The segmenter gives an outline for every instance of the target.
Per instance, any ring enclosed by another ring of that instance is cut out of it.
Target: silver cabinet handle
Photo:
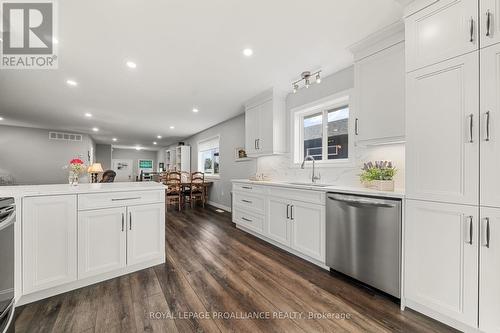
[[[113,198],[110,200],[115,201],[120,201],[133,200],[137,200],[142,198],[140,197],[130,197],[128,198]]]
[[[124,229],[124,221],[125,217],[123,212],[122,214],[121,221],[121,230],[123,233]]]
[[[490,35],[491,18],[491,13],[489,9],[488,9],[486,13],[486,35],[488,38],[491,34]]]
[[[485,247],[488,248],[490,247],[490,220],[489,218],[485,218],[486,224],[486,242]]]
[[[485,141],[490,141],[490,111],[488,111],[485,113],[486,117],[486,136]]]
[[[359,121],[359,119],[357,118],[355,118],[355,135],[359,135],[358,125]]]
[[[248,222],[252,222],[252,220],[244,217],[241,217],[241,219]]]
[[[473,216],[468,216],[467,219],[469,223],[469,239],[466,243],[470,244],[471,246],[473,243]]]
[[[255,140],[257,141],[257,150],[260,150],[260,139]]]
[[[129,214],[129,230],[132,230],[132,215],[130,211]]]
[[[242,199],[241,201],[246,203],[250,203],[250,204],[253,202],[248,200]]]
[[[290,218],[293,222],[294,219],[293,212],[294,205],[291,205],[290,208]]]
[[[469,130],[470,138],[469,143],[473,143],[474,142],[473,137],[473,114],[470,114],[469,117]]]
[[[287,206],[286,211],[287,219],[291,218],[289,216],[289,209],[290,205],[288,203]]]
[[[469,40],[472,44],[474,41],[474,20],[471,16],[470,23],[470,40]]]
[[[257,139],[254,139],[254,149],[257,150]]]
[[[242,186],[243,189],[246,189],[251,190],[253,188],[249,186]]]

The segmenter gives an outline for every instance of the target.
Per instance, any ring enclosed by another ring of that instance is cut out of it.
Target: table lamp
[[[97,183],[98,179],[97,181],[98,173],[104,172],[101,164],[99,163],[93,163],[88,169],[87,171],[90,175],[91,173],[91,182],[93,183]]]

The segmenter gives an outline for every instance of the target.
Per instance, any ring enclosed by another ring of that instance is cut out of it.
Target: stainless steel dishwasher
[[[326,247],[326,265],[335,270],[383,291],[400,299],[401,244],[401,221],[402,215],[401,200],[366,196],[339,194],[341,193],[327,193]]]

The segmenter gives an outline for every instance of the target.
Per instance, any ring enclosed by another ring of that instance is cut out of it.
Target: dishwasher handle
[[[332,195],[328,195],[328,199],[335,201],[343,202],[349,204],[353,204],[379,207],[394,208],[397,206],[396,203],[391,203],[387,201],[383,200],[368,198],[359,198],[353,199],[355,198],[349,198],[342,196]]]

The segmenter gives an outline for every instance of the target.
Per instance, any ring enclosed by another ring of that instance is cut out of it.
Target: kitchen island
[[[15,233],[15,292],[17,305],[21,305],[166,262],[165,261],[165,185],[151,182],[149,183],[116,183],[82,184],[75,186],[63,184],[57,185],[12,186],[0,188],[0,197],[15,197],[17,218]]]

